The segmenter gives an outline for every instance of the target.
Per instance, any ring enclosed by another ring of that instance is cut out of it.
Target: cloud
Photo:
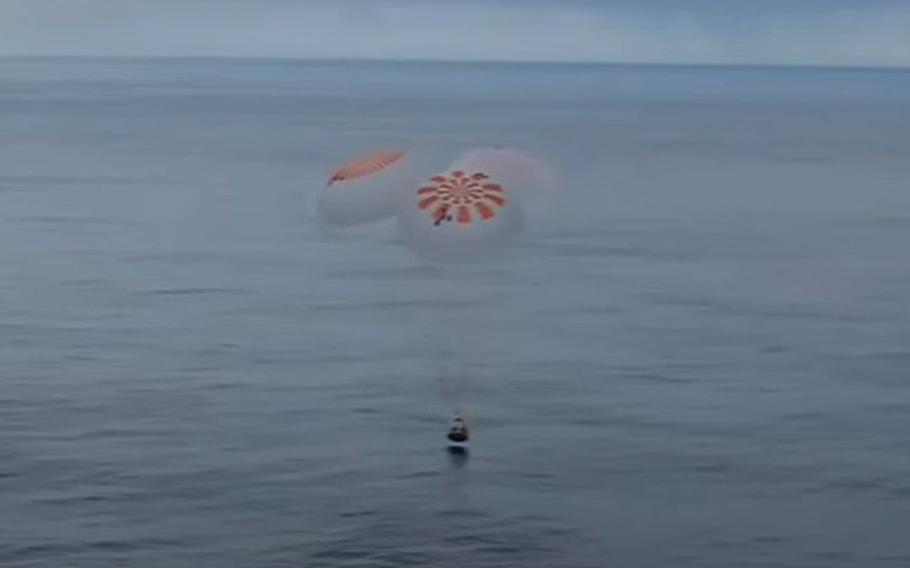
[[[807,1],[798,9],[786,8],[800,2],[751,2],[694,0],[690,3],[662,0],[597,2],[574,0],[483,1],[397,0],[0,0],[0,54],[331,57],[358,58],[562,61],[604,62],[796,64],[910,67],[910,6],[885,2],[845,0]]]

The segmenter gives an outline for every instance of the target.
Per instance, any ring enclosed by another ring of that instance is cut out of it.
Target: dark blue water
[[[0,60],[0,565],[7,567],[355,567],[910,567],[910,170],[910,73],[879,71],[318,63],[259,61],[26,60]],[[403,142],[444,157],[473,144],[512,144],[542,153],[564,168],[569,203],[498,262],[476,267],[430,267],[413,258],[392,234],[365,240],[324,235],[314,226],[310,204],[328,169],[355,151]],[[469,456],[445,453],[444,434],[454,404],[463,404],[476,426]]]

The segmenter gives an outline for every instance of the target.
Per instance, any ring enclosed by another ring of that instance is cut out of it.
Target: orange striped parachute
[[[517,202],[511,198],[512,189],[503,183],[473,157],[465,155],[441,173],[432,176],[410,193],[399,216],[399,229],[407,247],[420,257],[444,262],[470,260],[485,257],[500,250],[522,227],[522,214]]]
[[[375,222],[394,216],[398,213],[407,190],[417,184],[419,178],[410,152],[406,149],[384,149],[353,158],[338,167],[330,174],[326,185],[317,197],[317,211],[320,222],[329,226],[349,226]]]
[[[327,185],[331,186],[334,184],[366,177],[375,174],[388,168],[400,160],[407,150],[397,149],[392,150],[385,150],[352,159],[337,168],[332,174]]]
[[[430,211],[436,226],[445,221],[452,221],[453,215],[457,223],[465,224],[492,219],[496,214],[496,209],[503,207],[507,204],[503,187],[491,179],[490,175],[480,171],[467,173],[461,170],[455,170],[449,175],[438,175],[429,179],[430,183],[416,191],[421,198],[417,204],[419,210]]]
[[[445,168],[433,167],[434,158],[422,154],[418,159],[412,149],[386,148],[353,158],[332,171],[317,198],[318,219],[324,227],[343,228],[374,223],[397,216],[399,231],[407,247],[420,256],[444,261],[470,259],[498,251],[524,228],[525,220],[538,227],[541,216],[551,213],[561,188],[556,170],[544,162],[516,150],[503,148],[472,148]]]

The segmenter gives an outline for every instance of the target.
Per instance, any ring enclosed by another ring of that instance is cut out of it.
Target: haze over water
[[[254,60],[1,59],[0,69],[0,565],[14,567],[482,566],[537,567],[905,567],[910,565],[910,208],[910,72],[869,70],[312,62]],[[332,166],[361,150],[409,143],[444,162],[472,145],[508,145],[535,151],[561,166],[567,180],[567,204],[496,264],[440,268],[417,261],[389,231],[368,239],[326,235],[313,222],[312,200]],[[470,456],[461,460],[444,453],[444,432],[457,401],[476,422]]]

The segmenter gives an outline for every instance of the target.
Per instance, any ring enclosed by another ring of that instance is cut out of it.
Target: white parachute
[[[399,215],[399,229],[407,247],[420,257],[440,262],[458,262],[486,258],[502,250],[509,240],[520,232],[523,224],[522,213],[518,201],[513,197],[514,189],[504,184],[478,157],[468,154],[455,161],[445,171],[429,177],[417,188],[411,192]]]
[[[405,149],[385,149],[349,160],[333,171],[317,199],[317,212],[320,223],[327,227],[347,227],[376,222],[398,215],[407,189],[414,186],[420,178],[420,173],[410,152]]]
[[[419,159],[408,149],[384,149],[349,160],[332,173],[325,188],[318,195],[317,211],[320,223],[326,228],[341,229],[397,218],[397,228],[405,246],[420,258],[445,263],[487,259],[499,253],[521,233],[527,224],[536,223],[552,210],[560,195],[562,188],[556,168],[543,161],[515,149],[479,147],[468,150],[441,171],[435,172],[426,156]]]

